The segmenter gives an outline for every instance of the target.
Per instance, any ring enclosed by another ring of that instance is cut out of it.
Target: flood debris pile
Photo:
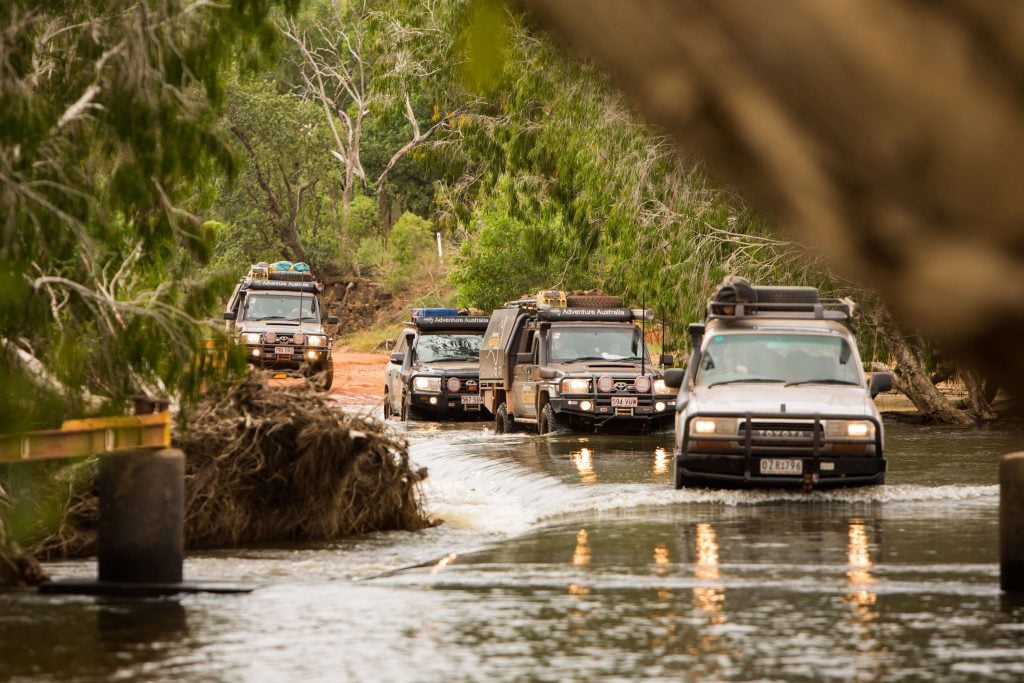
[[[342,412],[330,399],[304,385],[270,388],[256,377],[243,384],[225,387],[210,394],[191,415],[179,445],[186,453],[186,505],[185,534],[189,547],[211,547],[280,540],[325,540],[378,530],[417,530],[431,525],[422,508],[418,485],[427,472],[411,468],[405,442],[385,432],[382,422]]]
[[[38,560],[17,548],[4,545],[0,537],[0,588],[24,587],[37,585],[48,578]]]
[[[372,531],[421,529],[433,524],[424,512],[418,484],[426,477],[426,469],[412,469],[405,441],[387,433],[382,422],[344,412],[322,393],[304,383],[268,388],[265,377],[255,373],[245,383],[215,388],[191,414],[185,432],[175,439],[175,446],[186,451],[185,542],[189,548],[226,547],[249,543],[292,540],[328,540]],[[96,555],[99,512],[96,457],[90,456],[45,478],[64,493],[42,496],[54,502],[54,510],[19,553],[0,544],[0,586],[33,583],[34,558],[45,561]]]

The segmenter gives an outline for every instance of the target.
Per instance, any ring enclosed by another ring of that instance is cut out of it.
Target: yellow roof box
[[[567,297],[565,292],[560,290],[543,290],[537,293],[536,302],[537,308],[563,308],[567,307]]]

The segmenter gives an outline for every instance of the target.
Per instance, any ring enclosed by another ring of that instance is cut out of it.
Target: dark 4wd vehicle
[[[641,328],[635,323],[645,319],[646,312],[622,307],[619,297],[597,297],[596,303],[613,305],[594,308],[595,297],[576,297],[560,292],[541,292],[536,298],[515,301],[492,313],[480,354],[480,382],[483,405],[494,413],[497,433],[513,431],[521,424],[533,425],[540,434],[565,430],[589,432],[616,429],[646,432],[671,425],[675,391],[667,387],[661,373],[649,357]],[[670,356],[661,356],[661,364],[671,364]]]
[[[482,413],[478,387],[480,342],[490,319],[486,316],[460,315],[456,309],[437,308],[433,309],[414,309],[411,321],[399,336],[386,368],[385,383],[384,417],[398,416],[402,419],[477,419],[488,414]]]
[[[851,321],[860,313],[852,300],[821,299],[814,287],[757,287],[737,278],[724,285],[708,304],[706,323],[690,325],[694,351],[687,369],[666,372],[668,384],[681,387],[676,407],[674,474],[675,488],[690,486],[819,488],[884,483],[885,470],[883,425],[872,397],[892,387],[891,375],[876,372],[866,382]]]
[[[317,376],[322,389],[329,389],[333,380],[332,340],[323,328],[325,320],[321,304],[322,285],[309,272],[275,271],[265,264],[256,264],[236,287],[223,314],[230,332],[235,332],[238,343],[245,347],[247,362],[255,367],[268,369],[290,376]],[[327,315],[326,324],[336,324],[337,318]]]

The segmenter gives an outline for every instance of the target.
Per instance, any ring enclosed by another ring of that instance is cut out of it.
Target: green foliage
[[[389,237],[388,248],[394,262],[400,266],[408,268],[426,252],[433,254],[434,235],[430,223],[426,220],[410,212],[405,212],[392,228]]]
[[[433,229],[428,221],[407,211],[400,218],[391,229],[386,250],[387,263],[383,269],[386,290],[395,293],[408,287],[412,282],[426,278],[432,280],[436,275],[435,270],[437,260]]]
[[[358,242],[365,238],[373,236],[380,236],[381,232],[378,217],[377,205],[372,198],[361,195],[354,198],[349,207],[348,219],[345,225],[345,230],[349,239],[354,242]]]
[[[241,0],[227,4],[187,5],[177,1],[95,0],[47,3],[11,0],[0,8],[0,218],[0,433],[40,425],[40,410],[23,399],[27,386],[45,386],[62,408],[46,416],[50,423],[83,410],[124,411],[124,397],[142,390],[188,392],[196,389],[197,352],[210,332],[199,324],[214,301],[212,289],[186,279],[210,253],[210,236],[193,213],[203,208],[214,176],[235,172],[234,156],[224,134],[216,127],[216,110],[223,98],[223,74],[233,61],[254,65],[279,41],[268,15],[274,6],[294,12],[297,0]]]

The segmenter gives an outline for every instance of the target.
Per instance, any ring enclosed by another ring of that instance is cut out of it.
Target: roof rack
[[[816,287],[776,286],[754,286],[743,278],[733,276],[727,278],[708,302],[706,318],[711,319],[734,319],[754,317],[784,319],[811,319],[834,320],[848,323],[860,317],[860,307],[849,298],[820,298]]]

